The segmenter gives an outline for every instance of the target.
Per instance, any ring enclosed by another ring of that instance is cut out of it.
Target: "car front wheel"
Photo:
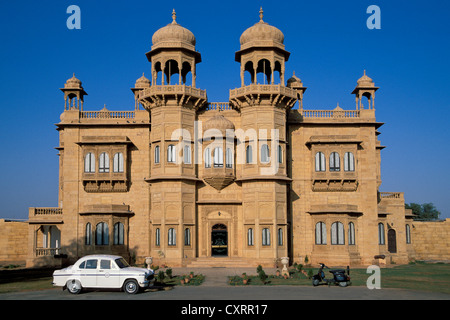
[[[126,281],[125,280],[124,287],[124,291],[130,294],[135,294],[139,292],[139,286],[136,280],[131,279]]]
[[[82,286],[81,288],[81,283],[77,280],[69,280],[66,284],[66,286],[69,292],[73,294],[77,294],[81,292]]]

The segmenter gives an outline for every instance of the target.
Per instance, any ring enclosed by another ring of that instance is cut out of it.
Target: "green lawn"
[[[387,268],[381,268],[381,288],[397,288],[445,293],[450,294],[450,264],[414,263],[414,264],[394,266]],[[301,273],[295,272],[291,269],[290,271],[291,277],[287,279],[268,274],[265,285],[306,285],[311,286],[312,282],[308,277]],[[365,286],[368,279],[373,273],[367,273],[367,269],[350,269],[351,285],[356,286]],[[249,280],[248,285],[264,285],[257,276],[248,276]],[[241,277],[230,277],[230,285],[243,285]],[[333,276],[325,270],[327,278]],[[318,269],[312,269],[314,275]],[[305,268],[305,271],[308,272],[310,268]]]
[[[412,290],[416,290],[445,293],[450,294],[450,264],[434,263],[417,263],[413,264],[393,266],[388,268],[381,268],[381,288],[400,288]],[[48,271],[42,272],[36,272],[16,270],[17,271],[4,271],[0,272],[0,293],[47,289],[56,288],[52,286],[52,278]],[[311,286],[312,284],[310,279],[302,273],[294,272],[291,268],[291,277],[287,279],[273,275],[267,273],[266,285],[300,285]],[[371,274],[366,273],[367,269],[351,269],[350,273],[352,286],[366,286],[367,279]],[[180,285],[181,276],[174,276],[173,278],[164,278],[164,285],[169,287]],[[201,285],[204,279],[203,275],[197,275],[188,285]],[[247,285],[264,285],[257,276],[249,276],[250,281]],[[230,285],[242,285],[242,277],[230,277]],[[317,268],[313,268],[313,273],[317,273]],[[304,268],[308,273],[309,268]],[[327,271],[327,276],[332,276]]]

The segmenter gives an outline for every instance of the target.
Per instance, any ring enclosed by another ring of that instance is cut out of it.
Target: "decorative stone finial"
[[[261,22],[263,22],[263,10],[261,5],[259,13],[260,21]]]
[[[172,20],[173,18],[172,24],[177,24],[176,19],[176,14],[175,9],[173,9],[172,14]]]

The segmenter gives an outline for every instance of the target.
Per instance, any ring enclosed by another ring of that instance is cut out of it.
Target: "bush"
[[[172,277],[172,270],[173,269],[169,268],[166,270],[166,274],[169,278],[170,280]]]
[[[262,283],[265,284],[267,277],[266,272],[265,274],[264,270],[261,269],[261,270],[258,275]]]
[[[163,269],[162,271],[161,269],[158,273],[158,278],[159,282],[163,283],[161,282],[163,282],[165,277]]]

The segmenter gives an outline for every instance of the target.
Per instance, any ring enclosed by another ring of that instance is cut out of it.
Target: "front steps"
[[[186,267],[191,268],[208,268],[213,267],[234,268],[252,268],[257,266],[257,263],[249,261],[243,258],[237,257],[200,257],[187,262]]]

